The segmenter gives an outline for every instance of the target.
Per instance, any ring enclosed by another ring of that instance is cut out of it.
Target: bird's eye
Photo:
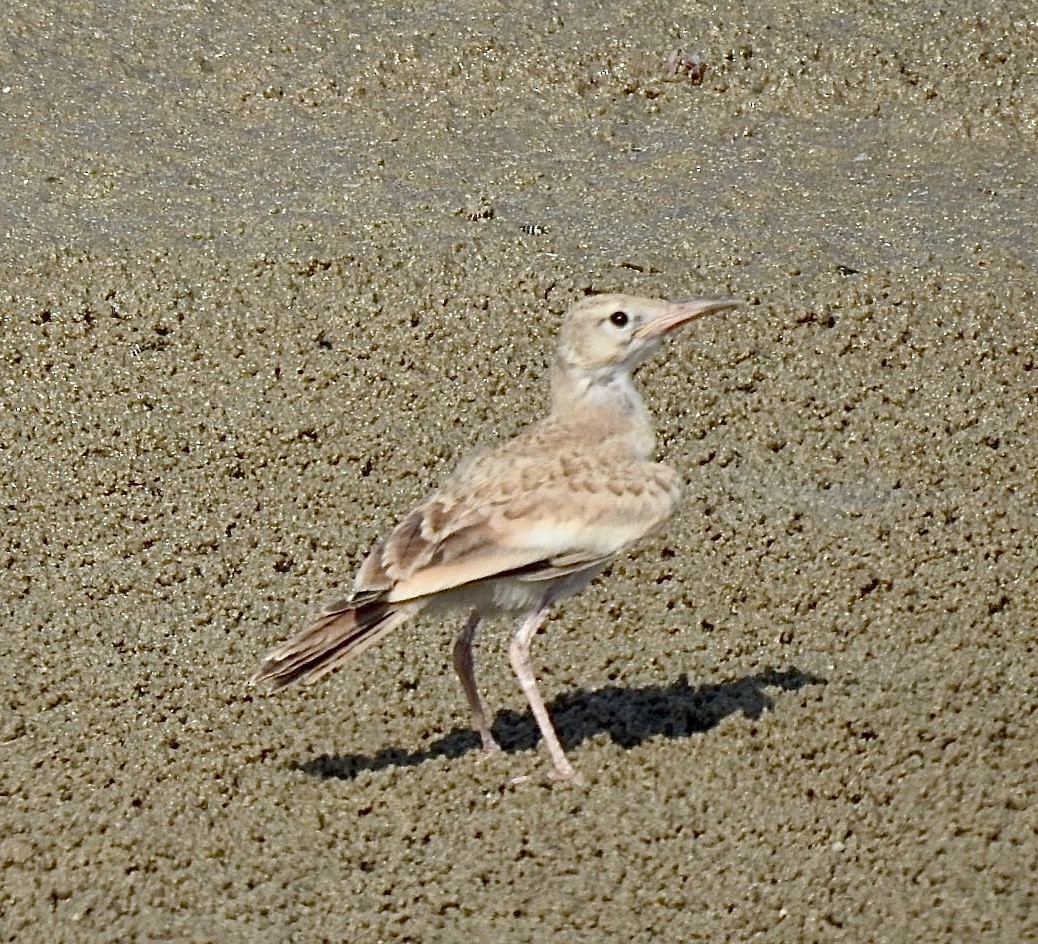
[[[610,315],[610,322],[615,326],[619,328],[625,327],[629,322],[629,317],[627,313],[623,311],[616,311]]]

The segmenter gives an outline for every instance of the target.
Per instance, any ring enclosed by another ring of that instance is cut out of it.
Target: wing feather
[[[672,514],[680,497],[680,480],[669,467],[645,461],[574,469],[572,458],[565,469],[559,462],[543,463],[535,471],[510,469],[498,476],[480,476],[478,488],[468,474],[463,481],[452,480],[408,515],[367,557],[357,577],[357,592],[384,591],[387,602],[399,602],[449,590],[481,580],[513,574],[522,581],[549,580],[601,564],[661,526]]]

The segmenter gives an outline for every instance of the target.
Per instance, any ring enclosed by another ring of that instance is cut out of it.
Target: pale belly
[[[540,580],[523,579],[516,576],[486,579],[431,598],[428,605],[429,612],[460,609],[475,610],[486,616],[498,614],[528,612],[556,602],[580,591],[604,569],[605,563],[590,568],[550,579]]]

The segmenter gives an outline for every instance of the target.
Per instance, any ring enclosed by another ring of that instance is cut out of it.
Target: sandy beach
[[[75,3],[0,11],[0,500],[0,942],[811,942],[1009,944],[1038,939],[1038,604],[1038,279],[1038,13],[982,13],[962,0],[932,11],[884,3],[815,4],[454,4],[351,8],[306,4]],[[509,435],[544,413],[556,326],[571,301],[595,291],[740,298],[742,307],[695,323],[639,374],[665,459],[684,475],[687,499],[676,521],[557,611],[532,650],[541,688],[582,786],[553,785],[535,724],[507,662],[508,622],[487,630],[477,663],[503,755],[483,760],[449,656],[456,624],[421,618],[320,684],[264,698],[244,684],[262,655],[348,586],[364,552],[472,448]]]

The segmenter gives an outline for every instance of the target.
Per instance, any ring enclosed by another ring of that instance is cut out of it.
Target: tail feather
[[[312,624],[292,638],[269,652],[248,682],[253,685],[266,684],[273,692],[295,681],[314,682],[366,649],[412,616],[420,607],[410,604],[396,605],[375,600],[368,602],[343,601],[322,613]]]

